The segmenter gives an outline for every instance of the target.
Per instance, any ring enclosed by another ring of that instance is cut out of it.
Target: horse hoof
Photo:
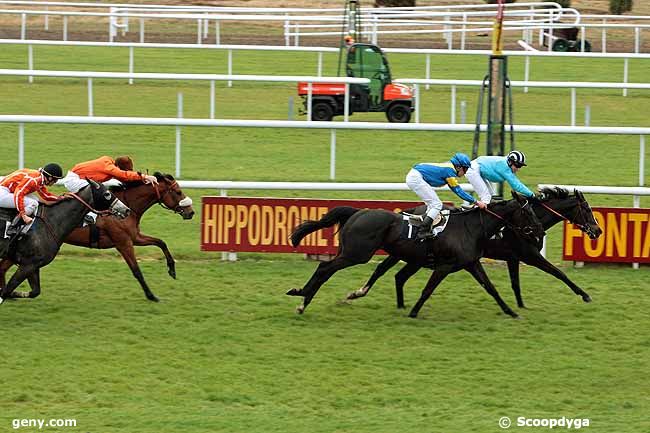
[[[301,293],[301,289],[296,288],[292,288],[286,292],[286,295],[291,296],[302,296]]]
[[[176,274],[175,270],[170,269],[168,273],[173,279],[176,279]]]
[[[592,302],[592,298],[588,295],[586,295],[582,297],[583,301],[586,303],[590,303]]]
[[[160,302],[159,297],[158,299],[155,295],[151,294],[153,295],[149,295],[148,294],[147,299],[153,302]]]
[[[303,314],[305,309],[306,308],[302,305],[301,305],[296,308],[296,313],[299,314]]]
[[[353,292],[349,293],[346,299],[349,300],[353,300],[359,298],[355,290],[355,292]]]
[[[416,313],[410,312],[412,313],[409,313],[408,317],[411,318],[415,318],[417,317],[417,313]]]

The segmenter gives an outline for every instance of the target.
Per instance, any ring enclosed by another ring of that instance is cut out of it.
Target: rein
[[[532,234],[532,230],[529,226],[521,227],[516,226],[511,223],[503,217],[492,211],[486,207],[485,209],[480,209],[482,210],[504,222],[507,227],[516,232],[520,231],[527,235]]]
[[[71,192],[67,192],[63,196],[72,197],[81,203],[92,212],[93,212],[99,215],[107,215],[111,214],[111,211],[107,209],[108,210],[99,210],[95,209],[89,204],[79,196],[75,193]]]
[[[550,212],[565,221],[575,225],[577,227],[583,231],[586,230],[586,226],[572,222],[571,220],[553,209],[549,206],[544,203],[540,202],[541,205]]]

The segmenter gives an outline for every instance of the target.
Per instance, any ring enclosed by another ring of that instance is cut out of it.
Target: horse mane
[[[112,192],[121,191],[143,185],[144,182],[140,180],[136,181],[124,182],[120,185],[110,186],[109,190]],[[170,174],[160,173],[162,172],[156,172],[153,174],[159,182],[165,180],[171,183],[175,181],[174,177]]]
[[[540,192],[546,200],[549,199],[563,199],[568,198],[570,194],[567,189],[557,187],[553,188],[548,187],[546,188],[541,188]]]

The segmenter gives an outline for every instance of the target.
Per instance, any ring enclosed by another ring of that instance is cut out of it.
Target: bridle
[[[585,221],[588,219],[584,216],[584,212],[583,203],[586,203],[577,196],[579,202],[573,218],[569,218],[563,215],[556,211],[546,204],[540,201],[540,205],[553,214],[557,216],[561,219],[574,225],[584,232],[588,234],[592,234],[592,229],[587,225],[574,222],[579,218],[581,221]]]
[[[163,199],[173,191],[178,185],[177,181],[174,180],[170,185],[168,189],[161,195],[158,185],[152,183],[155,193],[156,191],[157,203],[163,208],[172,211],[178,214],[182,214],[184,205],[182,204],[187,198],[181,200],[175,208],[173,209],[164,204]]]

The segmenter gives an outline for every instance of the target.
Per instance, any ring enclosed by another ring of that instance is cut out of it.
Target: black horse
[[[521,238],[515,231],[505,229],[501,238],[491,239],[484,243],[484,257],[507,261],[511,283],[519,308],[525,308],[521,295],[519,275],[519,265],[520,261],[537,268],[559,279],[569,286],[575,294],[581,296],[584,302],[591,302],[591,297],[572,281],[559,269],[543,257],[540,252],[541,245]],[[581,192],[576,190],[572,196],[567,190],[558,188],[553,189],[547,188],[541,190],[541,200],[532,202],[533,209],[546,231],[562,220],[566,220],[577,226],[592,239],[598,238],[602,233],[589,205]],[[348,299],[354,299],[365,296],[377,280],[382,276],[393,266],[401,260],[397,257],[389,256],[377,266],[372,276],[364,286],[348,295]],[[395,276],[396,295],[398,308],[404,308],[403,288],[406,281],[418,271],[421,267],[414,263],[407,263]],[[424,213],[424,206],[415,209],[413,213],[420,214]]]
[[[306,221],[296,227],[291,236],[292,245],[296,247],[307,234],[338,223],[341,227],[339,234],[339,249],[337,255],[330,261],[320,263],[316,271],[302,289],[293,288],[286,295],[303,296],[303,302],[296,310],[302,314],[321,286],[336,272],[347,267],[368,262],[378,249],[383,249],[391,255],[419,267],[434,268],[433,273],[425,287],[419,300],[410,313],[410,317],[416,317],[421,307],[441,281],[450,273],[464,269],[470,272],[496,301],[504,312],[513,317],[518,316],[502,299],[487,276],[479,260],[483,254],[482,241],[492,236],[502,227],[507,225],[525,236],[539,238],[544,234],[541,224],[523,197],[513,192],[514,200],[491,203],[487,211],[474,210],[454,213],[450,216],[445,230],[435,238],[420,242],[416,240],[404,239],[400,236],[403,220],[402,215],[384,210],[358,210],[347,207],[334,208],[318,221]]]
[[[81,222],[85,214],[92,210],[100,214],[108,212],[125,218],[130,210],[103,185],[90,180],[89,185],[85,187],[76,194],[68,193],[68,199],[60,201],[50,206],[40,206],[33,226],[27,234],[8,249],[7,244],[15,239],[0,239],[0,249],[6,251],[2,258],[8,258],[19,267],[6,285],[0,292],[0,303],[11,296],[13,292],[26,278],[32,288],[29,297],[34,298],[40,294],[40,268],[50,263],[56,256],[64,240]],[[4,218],[12,218],[16,211],[3,209]]]

